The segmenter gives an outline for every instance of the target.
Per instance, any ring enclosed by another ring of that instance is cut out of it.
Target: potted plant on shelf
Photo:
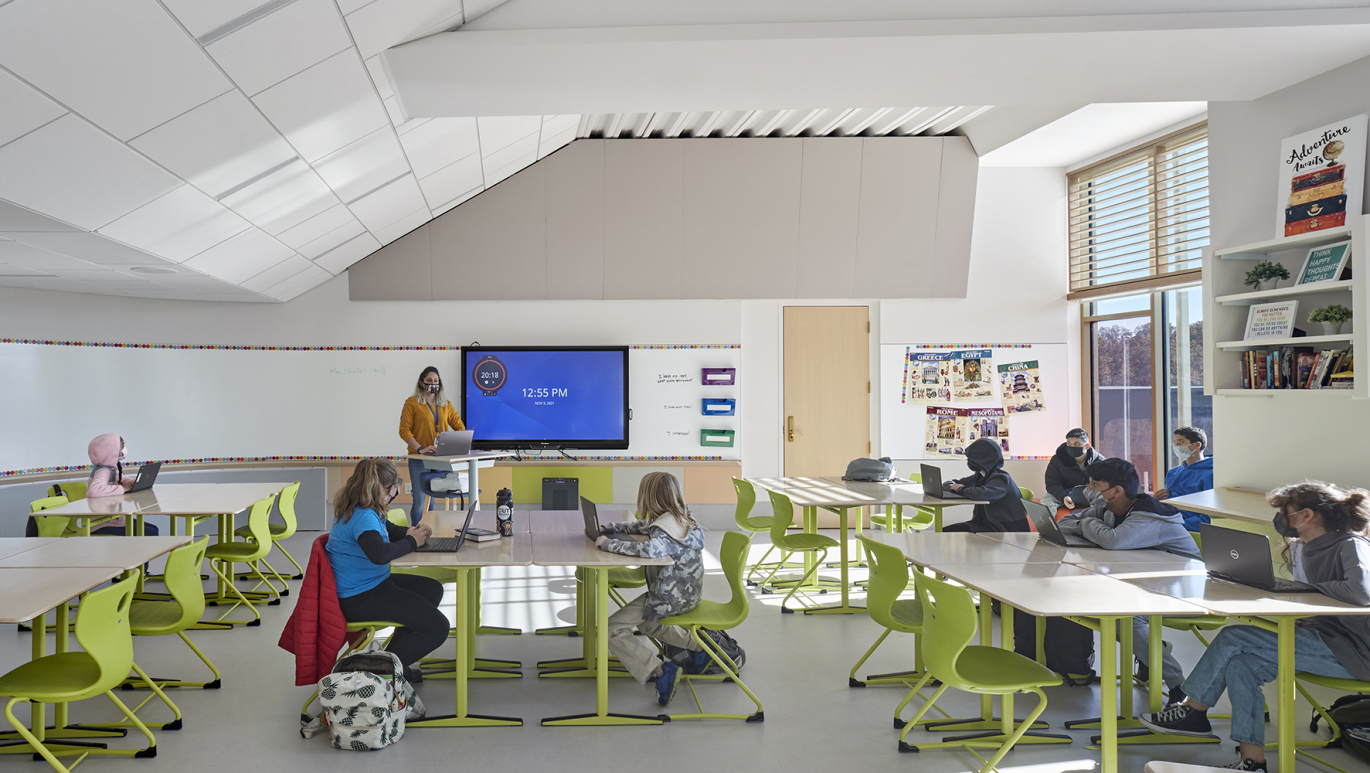
[[[1275,288],[1279,280],[1289,278],[1291,273],[1281,264],[1268,261],[1261,261],[1245,274],[1244,286],[1254,286],[1257,291],[1271,290]]]
[[[1352,317],[1351,310],[1339,304],[1333,304],[1321,307],[1312,311],[1309,316],[1309,323],[1321,323],[1325,335],[1337,335],[1342,324],[1348,322]]]

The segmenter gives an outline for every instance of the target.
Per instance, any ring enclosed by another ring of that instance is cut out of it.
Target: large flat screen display
[[[627,449],[629,441],[628,347],[493,347],[475,346],[462,349],[462,418],[467,428],[473,430],[473,448],[489,450],[552,448],[585,449]]]

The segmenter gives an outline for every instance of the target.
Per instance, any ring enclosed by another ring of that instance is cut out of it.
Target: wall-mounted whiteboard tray
[[[1225,305],[1242,306],[1251,305],[1271,299],[1297,295],[1343,291],[1350,292],[1354,280],[1337,280],[1339,281],[1323,282],[1300,285],[1264,291],[1255,291],[1216,297],[1215,301]]]
[[[706,447],[733,447],[735,438],[735,430],[711,430],[705,429],[701,431],[701,446]]]
[[[708,386],[726,386],[735,385],[736,377],[736,368],[703,368],[701,375],[701,384]]]
[[[1351,342],[1353,335],[1348,333],[1335,335],[1313,336],[1298,338],[1278,338],[1220,342],[1216,346],[1222,349],[1261,349],[1284,346],[1302,346],[1329,343]]]
[[[702,408],[702,415],[717,416],[731,416],[735,415],[736,409],[736,400],[732,398],[703,398],[701,402]]]

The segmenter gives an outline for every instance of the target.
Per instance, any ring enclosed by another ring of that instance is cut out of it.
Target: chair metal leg
[[[171,722],[155,723],[148,726],[166,730],[179,730],[182,726],[182,715],[179,708],[162,690],[162,684],[150,678],[139,666],[135,661],[132,666],[133,671],[138,675],[138,680],[144,683],[151,689],[153,694],[149,696],[131,710],[135,714],[154,697],[158,698],[174,713],[174,718]],[[132,723],[125,721],[120,722],[98,723],[89,723],[90,726],[99,727],[134,727]]]
[[[708,637],[701,635],[699,626],[690,626],[691,637],[724,673],[712,676],[681,674],[678,678],[685,681],[699,711],[697,713],[668,715],[672,720],[702,718],[734,719],[749,722],[764,722],[764,709],[761,702],[739,676],[737,664]],[[705,712],[693,684],[694,680],[705,681],[732,681],[755,703],[756,711],[751,714],[730,714]]]
[[[254,604],[243,595],[219,566],[220,563],[226,563],[216,560],[210,560],[211,569],[225,585],[230,594],[238,599],[215,621],[234,625],[257,626],[261,625],[261,617]],[[255,617],[249,621],[227,620],[223,619],[242,604],[246,606]]]

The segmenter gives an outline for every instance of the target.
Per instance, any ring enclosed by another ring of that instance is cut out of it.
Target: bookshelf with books
[[[1370,216],[1348,215],[1345,226],[1245,245],[1209,247],[1203,258],[1204,327],[1205,391],[1209,395],[1244,397],[1273,397],[1286,395],[1295,400],[1311,395],[1336,399],[1370,399],[1370,378],[1354,379],[1354,354],[1366,350],[1370,319],[1367,287]],[[1344,273],[1334,280],[1301,285],[1295,284],[1311,249],[1351,241],[1350,257]],[[1246,339],[1248,315],[1255,304],[1298,302],[1292,332],[1278,337]],[[1246,274],[1258,260],[1276,262],[1287,268],[1291,277],[1274,289],[1256,290],[1243,285]],[[1326,335],[1319,324],[1307,322],[1313,309],[1337,303],[1352,309],[1351,330]]]

